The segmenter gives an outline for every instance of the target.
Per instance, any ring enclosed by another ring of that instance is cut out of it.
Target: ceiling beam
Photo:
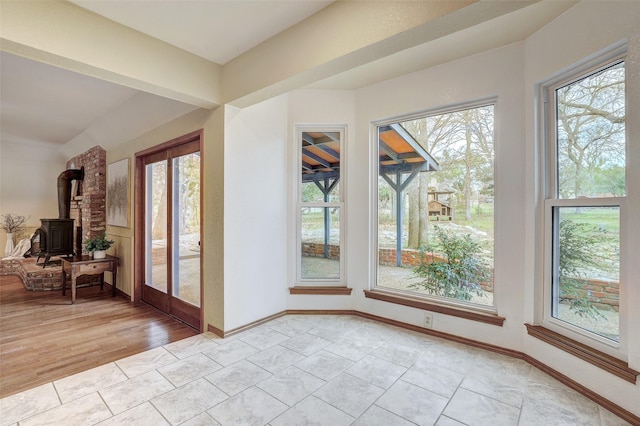
[[[304,87],[339,74],[374,62],[391,55],[441,38],[531,5],[540,0],[502,1],[451,0],[395,1],[337,1],[301,22],[282,32],[225,64],[222,69],[223,95],[225,102],[238,107],[244,107],[290,91]]]
[[[0,49],[10,53],[111,82],[199,107],[211,109],[222,103],[220,85],[220,66],[195,55],[93,13],[66,1],[52,0],[48,1],[2,1],[0,17]]]

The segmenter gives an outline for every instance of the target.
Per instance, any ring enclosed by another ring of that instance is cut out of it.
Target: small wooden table
[[[112,296],[116,295],[116,278],[119,261],[118,257],[108,255],[104,258],[100,259],[93,259],[91,256],[85,255],[80,256],[66,257],[61,257],[62,265],[62,294],[64,297],[66,290],[67,272],[70,274],[71,282],[72,304],[75,303],[76,295],[76,281],[78,276],[85,275],[93,275],[102,274],[101,285],[101,291],[104,285],[104,272],[112,272],[113,279],[112,288]]]

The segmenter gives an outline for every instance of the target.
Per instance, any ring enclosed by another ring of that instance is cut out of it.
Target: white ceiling
[[[222,65],[244,52],[301,21],[332,3],[335,0],[208,0],[155,0],[151,1],[129,0],[110,1],[106,0],[70,0],[75,4],[117,22],[216,63]]]
[[[0,142],[52,144],[58,146],[102,145],[107,150],[117,141],[128,140],[195,109],[195,106],[143,92],[27,59],[0,51]],[[331,4],[332,0],[72,0],[76,5],[222,65]],[[566,2],[545,2],[535,3],[524,9],[451,36],[407,50],[321,81],[306,87],[352,89],[466,55],[475,53],[522,39],[567,9]]]
[[[132,137],[194,110],[194,106],[153,95],[0,51],[0,141],[7,142],[63,145],[86,141],[109,149],[114,140],[113,128]],[[79,0],[72,3],[219,64],[223,64],[276,34],[292,26],[333,2],[333,0],[261,0],[257,1],[241,0],[157,0],[149,1],[133,0]],[[131,123],[123,112],[135,108],[136,123]],[[98,129],[111,128],[103,138]],[[139,108],[141,104],[154,107]]]
[[[0,52],[2,127],[2,140],[48,142],[59,144],[64,144],[83,132],[89,125],[135,95],[135,90],[23,58],[4,52]]]

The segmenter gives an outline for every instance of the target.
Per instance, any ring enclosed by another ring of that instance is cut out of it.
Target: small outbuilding
[[[430,191],[428,194],[429,203],[428,201],[428,214],[430,219],[441,220],[445,219],[448,220],[452,220],[452,209],[449,201],[452,191]]]

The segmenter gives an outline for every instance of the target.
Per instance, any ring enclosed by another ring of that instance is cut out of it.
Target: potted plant
[[[25,227],[26,217],[21,215],[15,215],[10,213],[2,215],[2,218],[0,222],[0,226],[7,234],[7,239],[5,249],[5,255],[10,255],[14,248],[14,243],[13,238],[15,233],[22,232]]]
[[[107,239],[105,233],[100,236],[96,237],[85,240],[86,247],[86,251],[92,253],[94,259],[98,259],[105,258],[106,254],[106,250],[110,248],[114,243],[114,241]]]

